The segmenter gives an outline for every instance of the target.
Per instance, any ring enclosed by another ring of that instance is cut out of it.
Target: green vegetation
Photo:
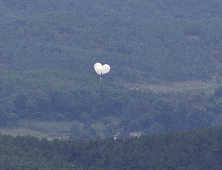
[[[107,0],[83,0],[79,1],[67,0],[63,1],[55,0],[41,0],[35,1],[25,0],[21,0],[18,2],[11,0],[0,0],[1,7],[0,18],[12,19],[20,17],[28,16],[33,15],[37,15],[41,13],[46,13],[58,11],[64,11],[71,12],[78,15],[103,19],[127,19],[131,18],[136,20],[163,19],[171,19],[180,18],[182,19],[193,18],[197,19],[202,18],[212,18],[221,17],[222,15],[220,11],[222,6],[222,2],[218,0],[205,1],[199,0],[188,0],[184,1],[176,0],[172,0],[168,1],[164,0],[131,0],[127,1]]]
[[[66,170],[73,169],[77,170],[88,169],[114,170],[115,169],[123,170],[146,169],[152,169],[157,170],[161,169],[170,170],[191,170],[196,169],[207,170],[211,169],[216,170],[222,166],[221,157],[222,138],[221,140],[222,127],[217,128],[206,129],[191,131],[172,132],[163,133],[158,135],[142,136],[139,138],[128,138],[115,140],[111,138],[104,140],[95,139],[90,141],[70,140],[60,140],[56,139],[49,141],[45,139],[39,140],[38,138],[27,136],[23,137],[19,136],[15,137],[0,135],[0,163],[1,169],[15,169],[19,170],[30,169],[62,169]]]
[[[70,0],[61,1],[55,0],[41,0],[33,2],[29,0],[21,0],[17,2],[10,0],[0,0],[0,47],[0,127],[2,133],[7,133],[12,128],[11,134],[28,134],[36,136],[16,136],[0,135],[0,169],[67,169],[128,169],[168,170],[221,169],[221,156],[222,94],[221,82],[222,78],[222,17],[221,12],[222,2],[214,0],[208,2],[199,0],[186,1],[176,0],[149,0],[145,1],[139,0],[118,1],[112,0],[84,0],[77,2]],[[200,82],[200,87],[205,86],[207,90],[179,91],[173,91],[166,93],[151,91],[147,87],[155,90],[154,86],[186,84],[188,82]],[[99,76],[92,70],[95,62],[108,63],[111,67],[111,72],[103,76],[103,80],[99,83]],[[214,82],[214,89],[208,89],[209,82]],[[63,137],[63,140],[52,139],[56,137]],[[126,138],[132,136],[141,136],[140,138]]]
[[[2,47],[0,51],[0,60],[1,64],[0,91],[0,127],[27,127],[53,136],[67,136],[89,140],[98,136],[106,137],[118,134],[121,137],[128,137],[131,132],[139,132],[143,134],[161,132],[171,130],[195,129],[221,124],[217,121],[220,117],[220,97],[214,96],[220,91],[220,87],[212,94],[202,92],[157,94],[148,90],[144,91],[131,90],[121,85],[140,84],[150,83],[155,84],[172,83],[180,81],[196,80],[208,82],[214,79],[219,86],[221,79],[221,41],[222,33],[220,29],[222,25],[222,20],[218,18],[202,19],[197,20],[192,18],[169,20],[137,20],[129,19],[125,20],[117,19],[106,20],[62,12],[53,12],[47,14],[43,14],[1,23],[0,27],[1,35],[0,43]],[[110,73],[104,76],[103,82],[99,84],[99,78],[93,69],[94,62],[109,63],[112,67]],[[62,122],[69,122],[65,129]],[[54,125],[45,128],[47,123]],[[55,127],[61,127],[61,131]]]
[[[130,132],[155,133],[170,130],[197,129],[203,127],[218,125],[220,116],[220,103],[221,97],[216,97],[220,87],[213,94],[201,93],[180,93],[156,94],[148,90],[144,91],[129,90],[119,84],[144,84],[148,83],[157,84],[191,80],[208,81],[215,80],[219,86],[221,79],[221,56],[222,20],[218,17],[196,19],[192,17],[173,17],[175,20],[146,19],[138,19],[127,17],[126,13],[118,19],[110,18],[96,18],[93,14],[90,18],[87,13],[83,16],[69,11],[62,11],[51,6],[52,10],[48,14],[41,12],[40,7],[39,15],[32,15],[0,23],[1,40],[0,38],[0,67],[0,127],[28,127],[34,130],[38,130],[43,133],[51,133],[50,136],[67,135],[73,138],[90,139],[100,136],[106,137],[118,134],[122,137],[129,136]],[[23,16],[30,12],[34,4],[23,1],[16,3],[12,1],[2,1],[5,11],[15,10]],[[102,83],[98,83],[99,77],[94,73],[93,66],[95,62],[108,63],[112,67],[110,73],[104,76]],[[151,1],[138,6],[151,4],[159,9],[166,5],[170,6],[171,2],[168,4],[164,3],[160,4]],[[180,2],[175,1],[174,6],[180,6],[185,12],[187,8]],[[117,2],[102,4],[106,6],[113,6],[114,10]],[[68,122],[68,127],[64,128],[63,122]],[[100,1],[96,1],[94,5],[102,9],[98,5]],[[59,1],[56,5],[63,7]],[[75,3],[75,5],[85,6],[83,4]],[[93,6],[91,1],[86,4]],[[133,2],[138,5],[140,1]],[[49,129],[45,128],[47,123]]]
[[[43,15],[27,18],[5,23],[0,28],[2,38],[0,41],[1,46],[0,55],[1,67],[16,70],[36,70],[43,69],[71,71],[77,73],[81,73],[93,76],[92,66],[95,62],[108,63],[112,66],[112,73],[106,76],[109,80],[130,82],[147,83],[156,83],[166,81],[209,80],[216,75],[220,81],[221,77],[221,42],[222,32],[219,27],[222,27],[222,20],[218,19],[200,20],[183,20],[153,21],[113,20],[106,21],[61,13],[54,13]]]
[[[69,136],[72,138],[91,139],[98,136],[105,137],[119,134],[119,137],[128,137],[131,132],[139,132],[144,134],[151,133],[156,133],[171,130],[198,129],[204,127],[220,125],[221,109],[222,87],[216,89],[213,94],[202,92],[182,92],[160,93],[155,93],[151,91],[141,91],[128,89],[105,80],[100,83],[97,78],[93,79],[88,76],[80,76],[82,75],[61,71],[11,71],[1,70],[2,77],[0,77],[1,86],[0,97],[0,102],[1,116],[0,123],[1,127],[14,127],[18,126],[35,130],[48,134],[52,137],[65,136]]]

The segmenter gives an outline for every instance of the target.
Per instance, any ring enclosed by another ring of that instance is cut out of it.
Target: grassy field
[[[28,129],[24,128],[22,128],[18,127],[20,128],[6,129],[0,129],[0,133],[3,134],[4,134],[15,136],[19,136],[17,135],[21,136],[28,135],[34,136],[40,138],[47,138],[47,134],[45,134],[41,132]]]
[[[0,133],[4,134],[8,134],[14,136],[20,135],[21,136],[25,135],[29,135],[41,138],[46,138],[50,139],[57,138],[68,138],[70,134],[70,129],[72,125],[73,122],[63,121],[57,122],[59,121],[46,121],[42,122],[38,121],[22,120],[24,121],[20,121],[20,123],[19,127],[11,129],[0,129]]]
[[[80,127],[85,126],[83,125],[85,124],[74,121],[35,121],[27,120],[23,120],[19,122],[19,127],[10,129],[0,129],[0,133],[15,136],[19,135],[21,136],[28,135],[37,137],[41,139],[44,138],[50,139],[59,138],[68,139],[70,135],[72,125],[74,124]],[[105,130],[106,125],[98,121],[96,121],[92,123],[92,128],[96,130],[98,136],[104,136]],[[111,122],[117,122],[120,120],[112,118],[109,119],[113,121]]]
[[[156,92],[166,92],[177,91],[181,91],[198,90],[211,90],[215,89],[218,85],[216,83],[210,82],[210,83],[198,81],[187,81],[185,82],[175,82],[168,85],[159,86],[153,85],[148,85],[148,88]]]
[[[215,91],[213,90],[222,84],[217,84],[216,81],[213,80],[209,82],[195,81],[189,81],[179,82],[175,82],[164,84],[159,85],[153,84],[130,84],[124,85],[127,87],[132,90],[143,90],[141,91],[151,90],[155,92],[162,92],[167,93],[165,92],[182,91],[189,91],[193,90],[200,91]]]

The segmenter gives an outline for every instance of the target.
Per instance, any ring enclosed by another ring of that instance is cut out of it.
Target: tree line
[[[175,132],[172,131],[155,135],[146,135],[139,138],[124,138],[115,140],[111,138],[104,140],[95,139],[90,141],[72,140],[61,140],[55,139],[51,141],[44,139],[41,140],[37,138],[29,136],[20,137],[22,136],[13,137],[6,135],[0,135],[0,146],[1,150],[0,155],[0,164],[2,169],[52,169],[105,169],[113,170],[114,169],[152,169],[157,170],[161,169],[168,170],[175,170],[188,169],[186,170],[201,169],[205,170],[212,169],[220,169],[222,163],[220,157],[222,149],[221,136],[222,130],[220,126],[216,128],[213,128],[198,130]]]

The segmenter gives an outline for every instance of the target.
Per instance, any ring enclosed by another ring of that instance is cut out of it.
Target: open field
[[[168,85],[159,86],[157,85],[148,85],[148,88],[156,92],[166,92],[177,91],[181,91],[198,90],[207,90],[214,89],[219,86],[215,83],[211,82],[212,83],[207,83],[199,81],[188,81],[184,82],[175,82]]]
[[[14,128],[12,129],[0,129],[0,133],[3,134],[5,134],[15,136],[20,136],[29,135],[42,138],[47,137],[47,134],[45,134],[41,132],[28,129],[22,128]]]
[[[20,123],[19,127],[10,129],[0,129],[0,133],[14,136],[21,135],[19,136],[29,135],[41,138],[46,138],[50,139],[57,138],[68,138],[69,136],[71,126],[73,122],[63,121],[57,122],[59,121],[46,121],[44,122],[36,121],[22,120],[24,121],[20,121]]]

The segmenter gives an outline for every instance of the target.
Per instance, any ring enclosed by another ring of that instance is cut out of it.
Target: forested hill
[[[199,1],[184,2],[142,1],[85,1],[69,3],[48,1],[21,1],[17,3],[10,1],[1,1],[2,15],[6,20],[0,23],[0,30],[1,34],[0,45],[0,127],[14,127],[28,124],[33,128],[33,121],[39,123],[35,129],[39,129],[43,121],[68,121],[73,124],[63,131],[71,138],[91,139],[97,136],[104,137],[115,135],[119,137],[128,137],[130,132],[149,133],[157,133],[170,130],[196,129],[208,126],[221,125],[221,97],[222,91],[220,87],[210,93],[182,93],[156,94],[148,90],[146,92],[129,89],[120,85],[141,84],[156,84],[195,80],[206,81],[217,80],[217,85],[221,84],[222,44],[222,20],[219,14],[211,12],[221,6],[219,2],[213,2],[207,7],[208,2],[203,3]],[[111,71],[103,77],[103,81],[99,84],[99,76],[95,73],[93,66],[95,62],[108,63],[111,67]],[[209,17],[204,17],[205,13],[198,12],[198,16],[186,9],[191,5],[198,6],[199,11],[208,11]],[[176,17],[171,9],[176,9],[177,5],[188,16]],[[153,10],[154,14],[146,15],[145,8]],[[135,8],[135,6],[142,10],[131,10],[125,7]],[[152,6],[152,8],[146,8],[146,4]],[[218,4],[214,9],[212,4]],[[5,18],[6,13],[11,17]],[[164,14],[168,19],[163,19]]]
[[[222,6],[222,2],[217,0],[206,1],[198,0],[185,0],[187,1],[173,0],[169,1],[163,0],[157,0],[159,1],[151,0],[128,0],[124,1],[110,0],[83,0],[79,1],[67,0],[63,1],[57,0],[40,0],[36,1],[24,0],[20,0],[19,2],[12,0],[0,0],[0,17],[3,19],[14,19],[12,18],[22,17],[44,13],[59,11],[62,12],[71,12],[78,15],[88,16],[96,18],[107,19],[134,19],[138,20],[163,19],[171,19],[180,18],[184,19],[191,18],[213,18],[222,16],[221,11]]]
[[[221,51],[221,40],[222,34],[221,30],[222,24],[220,11],[222,2],[216,1],[202,2],[201,0],[187,1],[180,1],[176,0],[168,1],[163,0],[155,1],[151,0],[145,1],[140,0],[128,1],[83,0],[78,2],[70,0],[62,1],[54,0],[48,1],[42,0],[34,2],[26,0],[22,0],[18,2],[11,0],[0,0],[2,20],[0,28],[1,34],[0,44],[3,48],[0,51],[0,63],[10,69],[18,70],[37,69],[64,69],[86,74],[90,73],[92,65],[96,62],[109,63],[112,67],[112,74],[108,75],[110,80],[117,80],[140,83],[143,81],[151,83],[157,83],[163,81],[184,81],[197,79],[206,81],[212,79],[215,75],[220,77]]]
[[[162,169],[188,170],[201,169],[221,169],[221,145],[221,127],[192,131],[187,130],[222,126],[222,87],[220,87],[222,78],[222,3],[218,0],[205,1],[201,0],[124,0],[83,0],[79,1],[67,0],[22,0],[18,1],[10,0],[0,0],[0,118],[0,128],[21,128],[49,134],[47,137],[59,137],[64,136],[72,140],[53,140],[39,139],[31,136],[17,137],[0,135],[0,169],[111,169]],[[148,89],[143,90],[136,88],[131,84],[166,84],[194,80],[217,83],[218,87],[207,92],[203,91],[161,93],[155,93]],[[94,72],[93,65],[97,62],[111,65],[111,71],[107,74],[102,76],[102,83],[99,82],[99,76]],[[138,138],[127,138],[131,136],[141,136]]]
[[[220,77],[221,52],[222,24],[222,20],[218,19],[204,20],[186,20],[152,21],[142,22],[130,20],[111,20],[107,21],[78,16],[64,13],[50,13],[52,14],[43,15],[22,19],[1,24],[0,28],[1,34],[0,44],[2,47],[0,50],[0,61],[5,68],[16,70],[44,69],[65,70],[73,71],[90,75],[95,75],[93,69],[93,64],[98,61],[104,64],[109,63],[113,70],[105,76],[111,80],[119,80],[129,82],[139,83],[143,82],[156,83],[160,81],[184,81],[197,79],[206,81],[211,79],[216,75]]]
[[[40,140],[36,138],[28,136],[24,137],[16,136],[18,137],[6,136],[0,135],[0,166],[2,170],[17,169],[15,170],[34,169],[45,169],[52,170],[56,169],[63,170],[69,170],[73,169],[78,170],[88,169],[107,170],[133,170],[137,169],[170,170],[192,170],[196,169],[201,170],[219,170],[222,165],[221,159],[222,145],[222,139],[221,135],[222,131],[221,126],[220,128],[208,129],[204,129],[200,131],[169,132],[157,135],[143,136],[139,138],[120,139],[116,140],[110,138],[102,141],[97,139],[91,141],[67,140],[57,140],[49,141],[45,139]]]

